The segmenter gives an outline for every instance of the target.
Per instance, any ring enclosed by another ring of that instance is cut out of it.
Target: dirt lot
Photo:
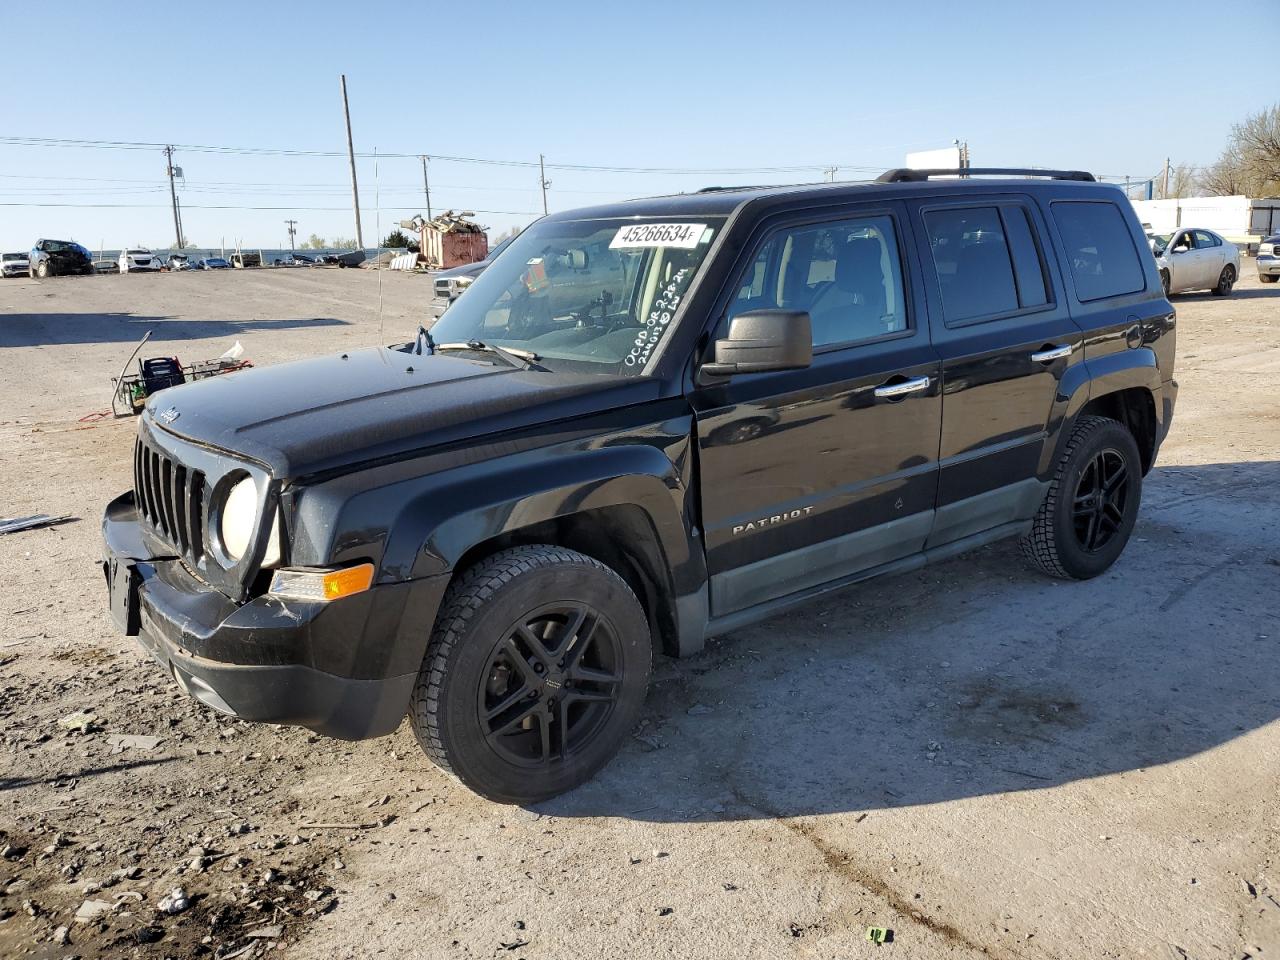
[[[722,637],[696,660],[661,663],[639,735],[594,783],[531,810],[485,803],[428,765],[404,726],[393,738],[353,744],[224,719],[180,695],[153,663],[109,625],[99,567],[98,517],[107,499],[129,486],[132,422],[78,422],[107,404],[109,383],[144,330],[155,329],[154,351],[192,360],[218,355],[238,338],[257,364],[410,336],[429,288],[421,277],[383,277],[384,330],[378,331],[378,276],[365,271],[312,270],[0,281],[0,516],[70,512],[78,522],[0,537],[0,957],[609,958],[661,956],[723,958],[1280,958],[1280,288],[1258,284],[1250,261],[1233,298],[1178,298],[1181,397],[1173,431],[1147,484],[1136,538],[1114,570],[1089,584],[1056,584],[1026,570],[1011,543],[827,599],[806,611]],[[97,718],[86,732],[67,731],[58,720],[86,708]],[[190,904],[170,916],[157,907],[178,886]],[[893,942],[877,947],[864,939],[868,925],[892,928]],[[101,912],[85,923],[73,918],[88,900]],[[118,734],[161,738],[120,744]]]

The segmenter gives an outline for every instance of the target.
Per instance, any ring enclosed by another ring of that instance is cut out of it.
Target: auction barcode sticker
[[[698,245],[708,225],[701,223],[642,223],[621,227],[610,244],[610,249],[646,247],[669,247],[685,249],[692,249]]]

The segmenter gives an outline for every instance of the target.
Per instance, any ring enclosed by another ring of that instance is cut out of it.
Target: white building
[[[1157,233],[1170,233],[1180,227],[1201,227],[1219,232],[1226,240],[1245,246],[1254,246],[1264,237],[1280,232],[1280,198],[1254,199],[1243,196],[1220,196],[1132,201],[1141,222]]]

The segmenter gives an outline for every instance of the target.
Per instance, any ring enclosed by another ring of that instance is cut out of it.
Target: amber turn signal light
[[[269,592],[272,596],[288,599],[328,602],[368,590],[372,584],[375,570],[372,563],[364,563],[353,566],[335,569],[289,568],[280,569],[274,573]]]

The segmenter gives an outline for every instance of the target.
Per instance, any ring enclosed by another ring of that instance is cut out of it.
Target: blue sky
[[[612,199],[731,183],[820,180],[824,166],[839,166],[838,179],[860,179],[902,162],[904,152],[968,140],[974,165],[1069,165],[1111,175],[1151,176],[1165,161],[1201,164],[1214,160],[1232,123],[1275,100],[1262,82],[1276,34],[1205,14],[1204,3],[1119,4],[951,3],[678,3],[333,3],[308,0],[295,3],[146,4],[147,16],[133,20],[116,4],[67,4],[7,20],[0,34],[0,76],[5,92],[0,136],[122,141],[339,152],[345,149],[338,74],[347,73],[357,150],[535,162],[546,154],[552,211]],[[162,156],[158,151],[20,146],[0,142],[0,248],[25,250],[38,236],[73,237],[90,246],[168,245],[174,237]],[[299,235],[354,236],[346,157],[177,152],[186,234],[199,246],[288,244],[283,220],[298,219]],[[436,161],[431,163],[433,209],[471,209],[496,230],[531,221],[542,210],[536,168]],[[402,157],[358,161],[365,240],[423,209],[420,162]],[[777,173],[619,173],[557,169],[556,164],[702,170],[807,165],[808,170]]]

